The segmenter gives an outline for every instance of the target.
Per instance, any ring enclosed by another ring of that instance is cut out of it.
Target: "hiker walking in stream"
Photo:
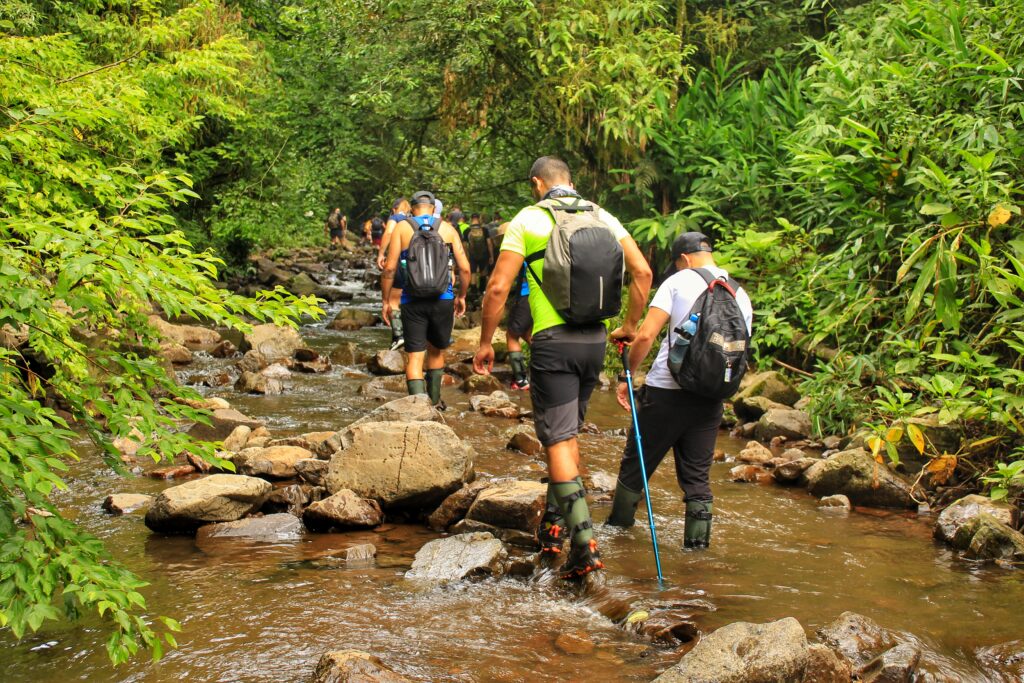
[[[342,246],[344,242],[347,225],[347,217],[342,213],[341,209],[336,207],[332,209],[327,218],[324,225],[325,233],[329,240],[331,246]]]
[[[391,303],[391,293],[396,272],[403,272],[404,288],[401,294],[401,310],[405,339],[407,388],[410,395],[427,394],[434,405],[443,407],[440,395],[444,369],[444,351],[450,344],[455,316],[464,315],[469,265],[457,232],[450,224],[439,219],[435,214],[435,198],[430,192],[420,191],[412,196],[412,215],[397,224],[393,230],[382,275],[383,316],[389,323],[397,313]],[[459,272],[459,292],[455,294],[453,286],[453,261]]]
[[[383,271],[385,264],[391,237],[396,225],[406,219],[411,210],[408,200],[404,197],[400,197],[393,202],[391,213],[385,225],[378,250],[377,265]],[[389,324],[392,330],[392,339],[391,350],[400,349],[404,344],[404,337],[401,317],[398,313],[402,294],[404,274],[399,270],[395,274],[388,302],[394,314],[390,318]]]
[[[677,479],[685,497],[684,547],[705,549],[710,543],[713,499],[709,478],[716,438],[723,413],[723,400],[735,393],[745,369],[752,322],[752,306],[747,293],[714,261],[711,240],[700,232],[688,232],[677,237],[672,246],[671,263],[629,350],[628,363],[634,374],[663,330],[669,327],[644,385],[636,393],[637,422],[642,446],[644,468],[638,459],[636,434],[633,428],[626,442],[608,525],[627,527],[633,525],[637,505],[643,497],[644,483],[642,468],[649,480],[669,449],[673,449]],[[616,397],[625,410],[630,410],[626,377],[620,375]]]
[[[493,369],[494,351],[491,340],[501,318],[506,300],[525,263],[529,285],[529,304],[533,320],[529,381],[537,436],[546,450],[549,472],[547,507],[538,532],[538,542],[543,553],[561,553],[567,535],[571,549],[561,571],[562,578],[577,578],[602,567],[579,470],[578,435],[590,396],[598,383],[604,360],[607,332],[603,321],[620,313],[623,267],[632,274],[628,310],[622,327],[611,333],[615,339],[631,340],[643,310],[652,278],[650,269],[633,239],[614,216],[581,197],[574,189],[569,168],[562,160],[547,156],[536,160],[530,171],[531,190],[537,203],[520,211],[506,228],[499,256],[484,299],[480,347],[474,359],[475,372],[487,374]]]
[[[529,284],[527,277],[526,265],[524,264],[509,296],[506,329],[506,338],[509,364],[512,372],[511,389],[517,391],[528,391],[530,387],[528,370],[523,352],[522,342],[531,343],[533,322],[529,301]]]

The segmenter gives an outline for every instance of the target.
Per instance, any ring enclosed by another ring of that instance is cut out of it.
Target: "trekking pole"
[[[650,496],[641,437],[637,416],[632,377],[628,356],[628,346],[622,342],[617,342],[627,383],[633,426],[645,497],[651,537],[659,584],[660,587],[664,582],[654,518]]]

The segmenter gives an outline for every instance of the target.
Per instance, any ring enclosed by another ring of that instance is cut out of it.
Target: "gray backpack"
[[[551,305],[567,323],[575,325],[593,324],[615,316],[620,312],[624,265],[623,250],[610,227],[598,217],[598,206],[575,196],[547,199],[536,204],[551,213],[555,223],[546,248],[526,256],[525,262]],[[539,278],[533,264],[540,259],[544,260],[542,274]]]

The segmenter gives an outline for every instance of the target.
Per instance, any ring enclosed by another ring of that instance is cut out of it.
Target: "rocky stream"
[[[423,398],[404,398],[403,354],[384,351],[389,341],[367,256],[310,251],[254,262],[254,280],[238,288],[280,285],[327,299],[326,317],[295,332],[262,326],[246,337],[159,320],[180,382],[198,387],[215,415],[211,425],[186,426],[201,438],[220,441],[238,473],[218,473],[185,454],[171,466],[134,460],[131,440],[119,445],[139,476],[123,479],[86,456],[73,467],[59,502],[70,518],[102,538],[115,555],[153,584],[147,590],[150,611],[181,620],[180,647],[155,664],[141,658],[114,670],[105,658],[102,629],[91,620],[46,629],[17,643],[6,634],[0,672],[3,681],[530,681],[815,682],[842,681],[1024,681],[1024,574],[1013,567],[1024,557],[1024,537],[1010,528],[1010,511],[979,497],[962,499],[939,514],[919,505],[912,479],[879,466],[856,438],[814,440],[799,395],[786,378],[773,372],[751,375],[733,408],[739,420],[721,433],[713,476],[716,512],[712,548],[683,553],[683,505],[669,464],[655,474],[651,490],[667,583],[658,586],[643,510],[634,529],[603,529],[628,420],[607,388],[594,394],[581,444],[589,495],[607,571],[580,585],[565,584],[536,559],[531,541],[543,507],[543,457],[531,430],[529,397],[506,389],[507,372],[475,377],[468,363],[480,332],[469,319],[458,324],[443,394],[449,409],[440,414]]]

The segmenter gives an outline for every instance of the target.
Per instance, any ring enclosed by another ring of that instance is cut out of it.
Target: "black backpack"
[[[382,237],[385,230],[385,222],[379,217],[374,217],[371,221],[371,236],[376,239]]]
[[[447,291],[451,284],[451,253],[448,245],[439,234],[436,228],[437,219],[432,217],[430,225],[421,227],[413,218],[406,220],[413,227],[414,233],[407,248],[404,265],[405,273],[405,290],[411,298],[421,299],[438,298]]]
[[[597,323],[617,315],[621,307],[624,264],[624,253],[611,228],[599,218],[597,205],[574,197],[546,199],[536,204],[551,213],[555,223],[546,248],[527,256],[525,262],[551,305],[568,324],[578,325]],[[538,277],[533,265],[540,258],[544,259],[542,278]]]
[[[700,313],[696,331],[680,364],[669,363],[669,368],[674,378],[681,388],[691,393],[708,398],[720,400],[729,398],[737,392],[741,380],[747,369],[747,353],[750,337],[744,317],[736,298],[739,285],[730,277],[717,278],[705,268],[694,269],[707,283],[708,287],[695,302],[689,314]]]

